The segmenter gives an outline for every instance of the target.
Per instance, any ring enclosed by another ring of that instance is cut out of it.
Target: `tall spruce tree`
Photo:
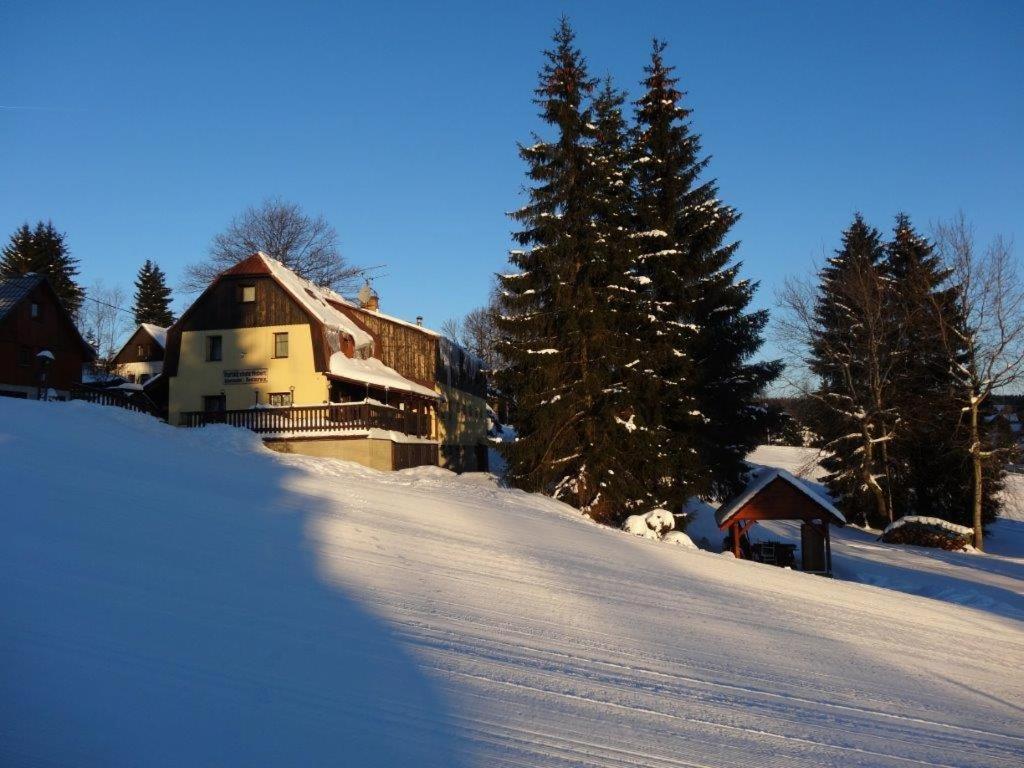
[[[900,325],[892,323],[890,292],[881,266],[885,250],[880,234],[858,214],[843,235],[842,246],[819,273],[819,288],[814,313],[814,334],[809,363],[820,384],[817,396],[825,406],[817,429],[829,454],[821,463],[829,473],[824,479],[833,497],[837,499],[849,519],[884,526],[894,518],[889,445],[897,415],[894,405],[894,386],[901,358]]]
[[[621,371],[615,359],[618,346],[610,285],[622,284],[618,255],[606,237],[616,204],[606,193],[617,162],[612,148],[621,140],[611,126],[614,96],[606,95],[602,109],[607,135],[599,142],[588,98],[595,88],[568,22],[563,18],[554,36],[554,47],[547,52],[534,100],[555,136],[519,148],[531,181],[528,203],[512,215],[522,228],[514,236],[523,249],[510,252],[510,261],[519,271],[499,276],[501,313],[497,321],[503,367],[499,374],[500,387],[513,401],[518,439],[507,446],[508,479],[521,488],[549,493],[604,521],[615,520],[624,502],[626,466],[609,433],[615,428],[620,404],[614,396]]]
[[[594,180],[593,259],[600,267],[594,274],[596,294],[605,296],[607,315],[604,320],[609,330],[602,353],[606,380],[601,392],[602,413],[595,433],[594,452],[603,457],[603,492],[612,502],[609,521],[617,523],[633,512],[665,506],[666,498],[658,492],[663,484],[657,460],[658,438],[643,407],[653,389],[650,376],[640,364],[642,341],[640,333],[647,313],[646,280],[641,274],[640,241],[632,235],[636,218],[634,144],[622,111],[627,96],[616,89],[607,77],[593,100],[594,139],[592,145]]]
[[[166,276],[157,264],[147,259],[138,272],[135,282],[135,292],[133,308],[133,312],[136,324],[150,323],[163,327],[168,327],[173,323],[174,317],[170,309],[171,291],[166,282]]]
[[[767,312],[747,312],[756,285],[738,278],[740,264],[731,262],[739,243],[726,240],[740,214],[720,201],[715,180],[700,181],[710,159],[701,156],[700,138],[689,125],[690,110],[684,106],[674,69],[664,63],[665,44],[655,40],[636,112],[637,237],[643,245],[641,275],[647,287],[642,370],[650,371],[656,390],[646,405],[650,420],[657,425],[662,476],[671,480],[670,504],[677,506],[693,493],[722,496],[737,488],[746,472],[744,458],[764,433],[764,411],[756,406],[755,399],[782,371],[779,362],[750,362],[761,345]]]
[[[959,315],[958,286],[950,284],[950,269],[942,264],[931,243],[916,232],[908,216],[900,214],[896,219],[892,240],[887,244],[883,269],[891,289],[891,322],[904,328],[899,338],[902,348],[894,376],[894,396],[899,417],[891,444],[895,515],[912,514],[932,516],[971,526],[971,486],[972,470],[968,439],[946,342],[957,335],[942,336],[941,327],[962,329],[958,337],[966,338],[966,321]],[[998,509],[999,461],[987,462],[983,519],[990,523]],[[936,322],[936,312],[942,316],[941,322]]]
[[[78,261],[70,255],[66,243],[65,235],[56,230],[52,223],[39,221],[34,229],[30,229],[27,223],[18,228],[11,236],[0,257],[0,277],[14,277],[33,272],[46,275],[63,304],[73,316],[77,316],[85,293],[75,280],[78,274]]]

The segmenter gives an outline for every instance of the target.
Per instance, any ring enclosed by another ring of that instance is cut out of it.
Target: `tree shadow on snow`
[[[442,699],[382,623],[319,574],[303,529],[316,510],[297,506],[285,489],[293,470],[254,450],[253,435],[229,429],[175,430],[138,415],[81,404],[18,404],[0,410],[0,487],[7,489],[0,511],[5,533],[0,538],[0,734],[0,763],[93,766],[318,766],[460,766]]]

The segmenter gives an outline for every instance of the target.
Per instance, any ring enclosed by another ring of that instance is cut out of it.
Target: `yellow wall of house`
[[[392,471],[392,441],[385,439],[360,438],[356,439],[270,440],[264,442],[267,447],[278,452],[352,461],[371,468],[383,471]]]
[[[439,438],[442,444],[473,446],[487,444],[487,416],[485,400],[461,390],[438,385],[446,400],[439,405],[438,424]]]
[[[263,327],[183,332],[177,375],[169,379],[169,423],[177,425],[181,411],[202,411],[204,396],[225,395],[227,410],[244,409],[255,405],[257,389],[260,403],[268,404],[268,393],[289,392],[293,386],[295,405],[319,404],[328,400],[329,390],[326,376],[315,371],[310,325],[284,325]],[[223,373],[227,370],[243,370],[267,368],[267,380],[263,382],[226,384]],[[222,361],[206,361],[206,336],[222,336]],[[289,354],[287,358],[274,358],[274,333],[289,333]]]

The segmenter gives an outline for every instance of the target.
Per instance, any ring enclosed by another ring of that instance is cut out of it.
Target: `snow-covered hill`
[[[145,417],[90,405],[0,401],[0,764],[98,766],[306,765],[478,766],[1018,766],[1024,758],[1024,623],[1008,616],[859,584],[814,577],[632,537],[588,523],[556,501],[498,488],[487,476],[455,476],[433,468],[384,475],[355,465],[268,453],[248,433],[220,428],[178,431]]]

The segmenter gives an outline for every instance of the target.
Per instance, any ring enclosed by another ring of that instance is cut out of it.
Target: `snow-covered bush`
[[[969,549],[972,541],[973,533],[971,528],[954,524],[940,518],[917,516],[905,516],[890,524],[881,535],[880,540],[886,543],[932,547],[953,551]]]
[[[653,539],[659,538],[658,534],[650,528],[645,516],[637,515],[630,515],[623,523],[622,530],[633,535]]]
[[[647,513],[644,517],[649,527],[656,533],[661,535],[673,530],[675,526],[675,519],[671,512],[667,510],[658,508]]]
[[[662,538],[663,542],[690,549],[697,549],[697,547],[688,535],[680,531],[668,531]]]

